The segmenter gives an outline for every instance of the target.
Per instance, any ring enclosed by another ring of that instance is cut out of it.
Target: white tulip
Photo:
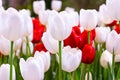
[[[20,60],[20,64],[19,62],[21,74],[24,80],[43,80],[44,78],[44,64],[42,60],[40,58],[39,60],[36,58],[30,57],[25,61],[22,57]]]
[[[51,7],[53,10],[60,11],[60,10],[62,6],[62,1],[56,0],[52,0]]]
[[[32,18],[31,18],[29,13],[28,10],[22,9],[24,10],[20,10],[19,12],[23,19],[24,23],[23,35],[26,37],[30,35],[32,32],[33,34],[33,27]]]
[[[36,14],[39,14],[39,11],[45,10],[45,5],[46,7],[45,2],[46,1],[42,0],[40,1],[34,1],[33,4],[33,9]]]
[[[114,31],[114,30],[110,32],[107,38],[106,43],[106,48],[109,52],[113,53],[113,49],[115,54],[117,53],[119,48],[118,45],[118,43],[120,47],[120,43],[119,40],[120,40],[119,36],[116,31]]]
[[[0,68],[0,80],[9,80],[10,69],[10,65],[8,64],[2,64]],[[13,79],[11,80],[16,80],[16,78],[15,69],[13,65],[13,74],[12,72],[13,76],[12,74]]]
[[[0,7],[2,7],[2,0],[0,0]]]
[[[62,69],[67,72],[72,72],[76,70],[79,66],[81,61],[82,55],[82,54],[81,50],[79,50],[76,48],[72,48],[69,46],[67,46],[63,48],[62,53]],[[59,59],[57,54],[57,60],[59,63],[59,61],[58,58]]]
[[[113,16],[114,20],[117,20],[115,19],[120,20],[120,9],[119,11],[120,5],[120,0],[107,0],[106,3],[106,5],[108,9],[108,10],[111,12],[107,14],[111,14],[109,15]]]
[[[48,71],[48,70],[50,67],[50,54],[51,53],[42,51],[40,52],[36,51],[34,57],[39,57],[37,56],[41,57],[44,63],[44,72]]]
[[[115,55],[120,54],[120,34],[117,39],[115,41],[116,43],[114,47],[114,53]]]
[[[9,55],[10,53],[10,41],[2,36],[0,36],[0,52],[4,55]]]
[[[54,39],[61,41],[65,39],[71,34],[72,28],[73,25],[71,24],[73,24],[69,14],[66,12],[64,11],[57,14],[54,14],[54,17],[53,15],[50,19],[49,17],[47,28]]]
[[[19,39],[15,41],[14,44],[14,51],[15,51],[21,48],[22,43],[22,39]]]
[[[98,43],[104,43],[106,41],[107,37],[110,32],[110,28],[108,27],[98,27],[95,29],[96,33],[95,41]]]
[[[71,7],[67,7],[66,6],[65,11],[70,12],[74,12],[75,10],[75,9]]]
[[[89,77],[89,80],[92,80],[92,73],[90,72],[87,72],[85,76],[85,80],[88,80],[88,75]],[[89,75],[88,74],[89,73]]]
[[[80,23],[81,27],[85,27],[83,28],[89,31],[95,28],[98,22],[98,12],[95,10],[87,10],[81,9],[80,12]]]
[[[22,50],[23,54],[26,54],[26,42],[23,42],[22,46]],[[33,53],[33,43],[31,42],[29,42],[30,52]]]
[[[120,54],[116,54],[115,57],[115,62],[120,62]]]
[[[111,23],[114,19],[113,16],[110,15],[111,12],[113,12],[109,10],[105,4],[104,4],[100,6],[99,11],[99,16],[100,20],[103,24],[107,24]]]
[[[22,34],[23,28],[23,18],[22,17],[16,9],[12,8],[8,8],[7,10],[2,12],[1,15],[0,19],[1,17],[2,21],[2,24],[4,25],[0,26],[1,28],[0,27],[1,31],[0,29],[2,35],[7,39],[11,41],[14,41],[22,37],[23,37],[23,32]]]
[[[53,38],[48,31],[46,32],[44,32],[42,37],[42,41],[46,49],[53,54],[56,54],[57,53],[59,48],[58,47],[58,41]],[[51,46],[52,46],[52,47],[51,48]]]
[[[112,64],[112,54],[106,50],[102,53],[102,54],[100,58],[100,63],[102,67],[107,68],[108,68],[108,63],[111,68]]]

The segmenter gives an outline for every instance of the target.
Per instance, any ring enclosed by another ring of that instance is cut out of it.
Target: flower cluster
[[[79,13],[74,10],[73,8],[67,7],[64,11],[60,11],[62,4],[62,2],[58,0],[53,0],[51,6],[52,10],[46,10],[45,0],[39,1],[33,1],[33,9],[37,16],[38,17],[31,17],[30,11],[25,9],[19,11],[11,7],[5,10],[2,5],[2,1],[0,0],[0,80],[108,80],[120,80],[120,69],[119,65],[120,59],[120,22],[119,24],[120,16],[120,10],[119,12],[120,4],[120,0],[106,0],[106,3],[101,5],[98,11],[94,9],[81,9]]]

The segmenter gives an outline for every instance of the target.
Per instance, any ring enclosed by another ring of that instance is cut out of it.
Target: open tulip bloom
[[[69,8],[67,7],[64,11],[60,11],[62,4],[62,0],[51,0],[51,10],[45,10],[46,6],[44,0],[36,1],[33,2],[33,11],[39,17],[31,17],[30,10],[24,9],[18,11],[14,8],[4,9],[2,5],[2,0],[0,0],[0,80],[120,80],[120,23],[120,0],[106,0],[106,3],[99,6],[99,11],[92,9],[81,9],[79,14],[74,8]]]

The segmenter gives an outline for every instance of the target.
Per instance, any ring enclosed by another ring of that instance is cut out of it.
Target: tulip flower
[[[114,49],[118,49],[114,47],[117,47],[118,45],[119,40],[118,42],[119,38],[118,40],[118,33],[117,35],[116,30],[115,32],[114,30],[110,32],[107,38],[106,43],[106,48],[109,52],[113,53],[113,49],[115,54],[116,52],[116,50]]]
[[[40,23],[39,18],[34,18],[33,21],[33,37],[32,42],[35,43],[39,43],[41,40],[41,36],[42,38],[43,33],[45,30],[45,26]]]
[[[70,12],[74,12],[75,10],[75,9],[71,7],[67,7],[66,6],[65,11]]]
[[[110,32],[110,28],[108,27],[98,27],[95,29],[96,33],[95,41],[98,43],[104,43],[106,41],[107,37]]]
[[[98,22],[98,14],[96,10],[87,10],[81,9],[80,12],[80,26],[84,28],[84,29],[89,31],[93,30],[96,26]]]
[[[116,54],[118,55],[115,55],[115,62],[120,62],[120,54]]]
[[[42,51],[40,52],[36,51],[34,56],[36,57],[40,56],[42,59],[44,63],[44,72],[47,72],[50,67],[50,54],[51,53]]]
[[[40,1],[34,1],[33,4],[33,9],[36,14],[39,14],[39,11],[45,10],[45,5],[46,7],[45,2],[46,1],[42,0]]]
[[[60,11],[60,10],[62,6],[62,1],[60,0],[52,0],[51,7],[53,10]]]
[[[40,51],[45,51],[46,52],[47,51],[46,48],[45,48],[43,43],[37,43],[39,44],[35,44],[34,49],[34,53],[37,51],[42,52]]]
[[[0,36],[0,50],[1,54],[5,55],[9,55],[10,53],[10,41],[5,38],[2,36]]]
[[[120,24],[116,24],[115,27],[114,31],[115,30],[119,35],[120,33]]]
[[[28,11],[29,10],[22,9],[24,10],[20,10],[19,12],[22,17],[24,22],[23,21],[24,26],[23,33],[24,37],[26,37],[30,35],[32,32],[33,34],[33,25],[32,20]]]
[[[72,48],[69,46],[67,46],[63,48],[62,51],[63,52],[62,55],[62,69],[67,72],[72,72],[76,70],[79,66],[81,61],[82,55],[82,54],[81,50],[79,50],[76,48]],[[58,58],[58,54],[57,57],[57,61],[59,62]]]
[[[42,59],[41,58],[37,59],[37,58],[30,57],[25,61],[22,57],[20,60],[20,64],[19,62],[21,74],[24,80],[43,80],[44,78],[44,64]]]
[[[92,73],[91,72],[87,72],[85,76],[85,80],[93,80],[92,79]],[[89,79],[88,78],[89,76]]]
[[[100,58],[100,63],[102,67],[107,68],[108,68],[108,63],[111,68],[112,64],[112,55],[109,51],[105,50],[102,54]]]
[[[21,48],[22,43],[22,39],[19,39],[15,41],[14,44],[14,51],[15,51]]]
[[[73,24],[71,20],[70,21],[70,16],[67,12],[63,11],[63,12],[56,14],[50,18],[49,19],[47,27],[49,31],[53,38],[59,41],[61,41],[65,39],[71,34],[72,28],[73,25],[71,24]]]
[[[95,51],[94,47],[90,44],[86,44],[83,49],[82,52],[82,62],[86,64],[90,64],[94,61],[95,57]]]
[[[8,8],[7,10],[2,12],[1,16],[2,22],[3,25],[0,27],[5,26],[2,28],[0,28],[1,30],[1,34],[7,39],[11,41],[14,41],[18,39],[23,37],[23,32],[22,34],[24,27],[23,22],[23,18],[22,17],[16,9],[12,8]]]
[[[26,47],[26,43],[24,41],[22,45],[22,50],[23,54],[27,54],[26,52],[26,48],[29,46]],[[29,54],[32,54],[33,50],[33,46],[32,42],[29,42],[30,49],[28,50],[30,50]]]
[[[59,48],[58,47],[58,41],[53,38],[50,34],[48,30],[47,32],[44,33],[42,37],[42,41],[46,49],[50,52],[54,54],[57,53]],[[51,48],[51,46],[52,46],[52,47]]]
[[[2,64],[0,68],[0,80],[9,80],[10,69],[10,65],[8,64]],[[13,79],[11,80],[16,80],[16,75],[14,66],[12,66],[13,68],[12,73],[13,73],[12,77],[13,75]]]

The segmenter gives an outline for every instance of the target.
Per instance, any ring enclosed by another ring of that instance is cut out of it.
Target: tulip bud
[[[58,0],[52,0],[51,7],[53,10],[59,11],[61,9],[62,5],[62,1]]]
[[[0,80],[9,80],[10,70],[10,65],[8,64],[2,64],[0,68]],[[12,75],[13,73],[12,77],[13,79],[11,80],[16,80],[16,75],[14,66],[11,67],[13,67],[12,70],[13,68]]]
[[[107,68],[108,68],[108,64],[111,68],[112,64],[112,54],[106,50],[102,53],[102,54],[100,58],[100,63],[102,67]]]
[[[39,14],[39,11],[45,10],[45,1],[43,0],[39,1],[34,1],[33,4],[33,9],[36,14]]]
[[[90,64],[94,61],[95,57],[95,51],[94,47],[90,44],[86,44],[83,49],[82,52],[82,62],[86,64]]]
[[[63,48],[62,53],[62,69],[67,72],[73,72],[74,71],[79,67],[81,60],[82,55],[81,50],[79,50],[76,48],[72,48],[69,46],[67,46]],[[59,59],[57,54],[57,60],[59,63]]]
[[[92,80],[92,76],[91,72],[87,72],[85,76],[85,80],[91,80]],[[88,78],[89,75],[89,79]],[[88,75],[88,73],[89,73],[89,74]]]
[[[110,28],[108,27],[98,27],[95,29],[96,33],[95,41],[98,43],[104,43],[105,42],[110,31]]]

